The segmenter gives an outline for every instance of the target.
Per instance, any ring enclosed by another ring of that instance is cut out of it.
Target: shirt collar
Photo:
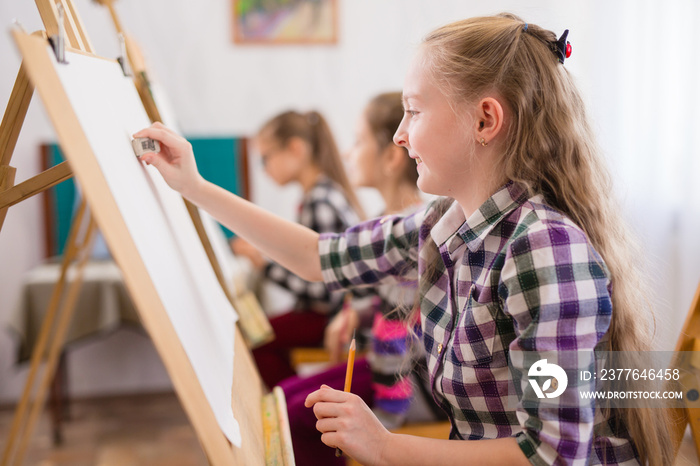
[[[522,204],[527,200],[527,189],[521,184],[510,181],[501,188],[481,205],[457,231],[472,252],[478,249],[488,235],[500,221]]]
[[[438,221],[431,230],[431,236],[437,245],[441,246],[457,233],[463,242],[464,241],[472,253],[477,250],[491,231],[502,219],[527,200],[527,190],[523,185],[509,181],[479,207],[469,218],[465,219],[464,212],[458,203],[454,202],[446,212]]]
[[[441,246],[449,240],[456,233],[460,226],[464,224],[466,220],[461,206],[455,201],[451,205],[445,213],[435,224],[430,231],[431,236],[436,245]]]

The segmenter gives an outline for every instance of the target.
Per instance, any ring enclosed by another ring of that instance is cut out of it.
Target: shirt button
[[[390,219],[390,216],[383,216],[385,217],[381,218],[380,223],[381,224],[383,224]]]
[[[441,354],[443,348],[443,344],[438,344],[437,350],[438,354]]]

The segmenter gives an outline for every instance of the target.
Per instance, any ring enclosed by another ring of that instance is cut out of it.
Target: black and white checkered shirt
[[[341,232],[358,223],[360,219],[346,198],[340,186],[325,175],[321,175],[314,186],[305,195],[300,205],[297,221],[301,224],[319,233],[332,233]],[[298,298],[295,308],[300,309],[312,309],[318,312],[334,314],[342,307],[343,292],[330,293],[323,282],[307,282],[276,263],[271,263],[265,269],[265,276],[272,281],[295,294]]]

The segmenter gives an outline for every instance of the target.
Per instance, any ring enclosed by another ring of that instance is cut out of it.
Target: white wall
[[[318,109],[327,116],[343,150],[351,145],[354,123],[365,102],[378,92],[400,88],[409,57],[424,35],[438,25],[469,16],[510,11],[558,33],[569,27],[574,56],[565,65],[577,77],[600,130],[601,142],[620,178],[623,193],[633,198],[644,186],[625,187],[631,179],[639,179],[632,167],[639,144],[631,144],[637,133],[620,131],[629,119],[629,100],[644,103],[645,94],[630,94],[629,83],[647,71],[628,56],[645,56],[639,45],[673,33],[678,45],[695,54],[692,40],[682,41],[670,25],[698,15],[692,0],[667,1],[666,30],[642,29],[639,37],[621,36],[620,27],[631,28],[631,12],[656,8],[649,2],[595,0],[588,2],[532,1],[526,8],[519,0],[482,2],[458,0],[340,0],[340,40],[337,46],[242,46],[231,44],[231,2],[226,0],[120,0],[116,5],[124,26],[140,44],[154,75],[167,92],[185,135],[250,134],[267,118],[287,108]],[[82,345],[71,352],[72,393],[79,395],[158,389],[168,386],[167,377],[146,337],[122,331],[107,339]],[[693,225],[674,227],[670,220],[681,214],[662,203],[654,229],[640,228],[653,224],[643,206],[630,204],[623,214],[632,218],[643,234],[650,230],[649,255],[663,258],[655,270],[663,270],[656,285],[665,299],[660,305],[664,322],[661,340],[667,349],[672,346],[700,274],[700,250],[688,240],[698,237]],[[23,273],[39,263],[44,254],[40,200],[36,197],[10,209],[0,236],[0,328],[16,305]],[[39,101],[33,100],[12,163],[18,169],[17,180],[22,180],[38,172],[38,144],[55,138]],[[75,1],[97,53],[115,58],[119,48],[107,11],[94,2]],[[254,197],[261,205],[291,218],[298,191],[293,188],[279,189],[272,185],[254,164]],[[16,399],[26,372],[13,366],[14,346],[8,333],[0,330],[0,402]],[[4,109],[21,61],[7,33],[0,35],[0,104]],[[42,29],[34,3],[0,0],[0,26],[7,27],[17,17],[27,30]],[[686,76],[684,82],[697,98],[697,66],[681,62],[675,71]],[[687,156],[697,156],[698,140],[675,142]],[[646,134],[658,145],[669,132],[659,129]],[[664,86],[648,86],[640,91],[654,92],[674,85],[675,73]],[[366,195],[368,211],[378,212],[377,196]],[[648,119],[647,131],[657,124],[653,114]],[[650,141],[645,141],[641,149],[649,150]],[[667,182],[674,184],[676,169]],[[686,11],[690,4],[695,16]]]

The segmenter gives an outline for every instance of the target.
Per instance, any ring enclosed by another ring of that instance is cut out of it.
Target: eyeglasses
[[[260,154],[260,162],[263,168],[265,168],[269,162],[270,159],[275,155],[280,153],[282,151],[279,149],[272,149],[268,151],[268,152]]]

